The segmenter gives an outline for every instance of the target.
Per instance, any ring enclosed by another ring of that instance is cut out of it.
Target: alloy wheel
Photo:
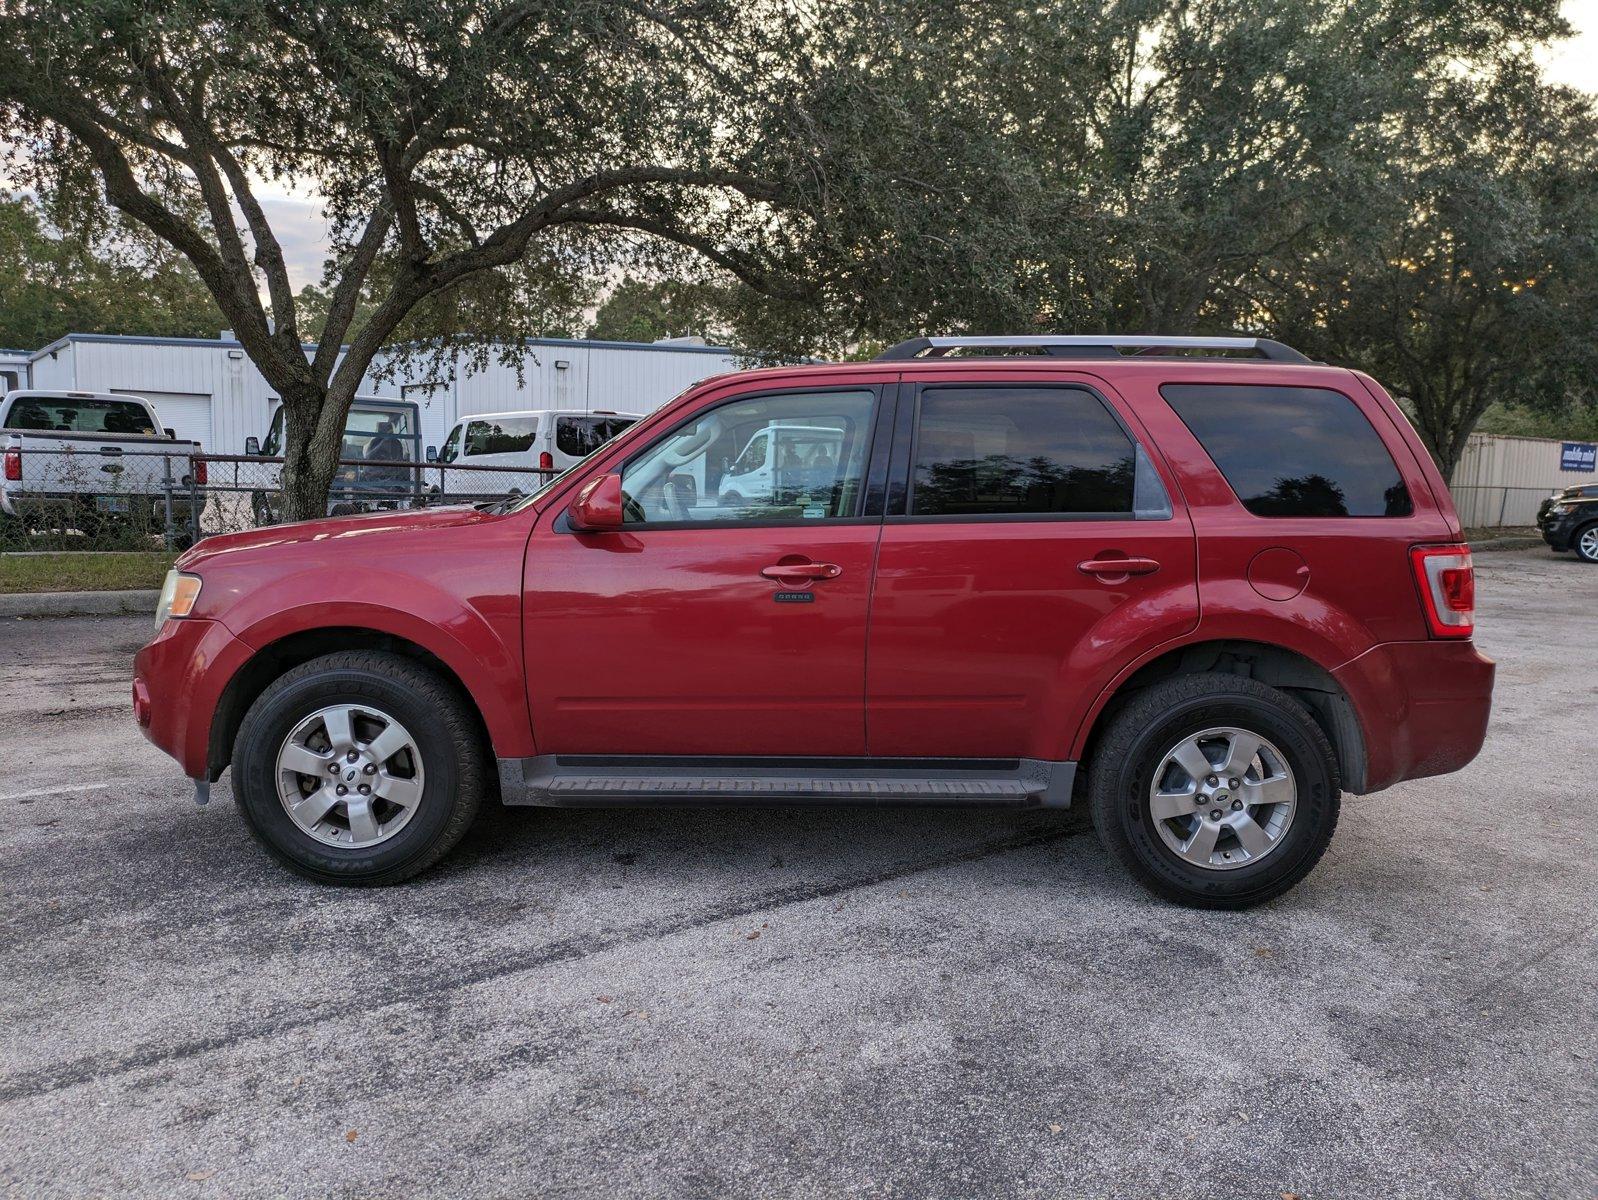
[[[1148,797],[1150,815],[1163,843],[1184,862],[1208,870],[1231,870],[1259,862],[1279,846],[1294,817],[1297,795],[1294,774],[1278,747],[1260,735],[1237,727],[1215,727],[1190,735],[1166,752],[1154,774]]]
[[[412,734],[392,716],[367,705],[339,704],[325,707],[303,718],[287,735],[276,757],[277,793],[285,811],[299,829],[324,844],[347,849],[373,847],[397,835],[413,817],[424,795],[423,761]]]

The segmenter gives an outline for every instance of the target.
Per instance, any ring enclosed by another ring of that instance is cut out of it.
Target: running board
[[[497,760],[503,803],[553,807],[593,807],[683,805],[918,805],[1069,806],[1076,763],[1029,759],[723,758],[547,755],[529,758]]]

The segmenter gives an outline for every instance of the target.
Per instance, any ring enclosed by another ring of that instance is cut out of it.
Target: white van
[[[836,483],[844,430],[822,425],[771,424],[753,434],[740,453],[722,475],[716,493],[723,506],[790,504],[801,496],[825,494]]]
[[[458,421],[450,430],[435,458],[442,467],[540,468],[545,471],[565,471],[642,417],[637,413],[545,409],[471,415]],[[448,496],[466,499],[528,493],[537,490],[552,475],[503,471],[443,470],[442,481],[432,480]]]

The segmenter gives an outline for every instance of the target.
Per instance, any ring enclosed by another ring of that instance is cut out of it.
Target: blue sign
[[[1592,473],[1598,469],[1598,443],[1563,442],[1559,470],[1566,472]]]

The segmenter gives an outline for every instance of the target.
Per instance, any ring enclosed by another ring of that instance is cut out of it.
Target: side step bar
[[[1069,806],[1076,766],[1074,762],[1024,759],[721,758],[548,755],[497,761],[504,804],[555,807],[593,807],[677,805],[920,805]]]

